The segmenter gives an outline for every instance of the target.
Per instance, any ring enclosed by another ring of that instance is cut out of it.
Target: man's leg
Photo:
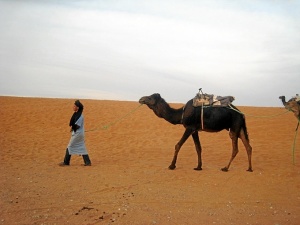
[[[67,147],[64,159],[65,160],[61,163],[58,164],[61,166],[71,165],[70,164],[71,154],[70,156],[69,152]]]
[[[84,166],[91,166],[91,162],[88,154],[84,155],[82,155],[84,162]]]

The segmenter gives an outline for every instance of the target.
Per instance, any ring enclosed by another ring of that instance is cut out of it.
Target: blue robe
[[[87,155],[88,153],[85,144],[85,139],[84,122],[84,118],[83,113],[76,122],[75,124],[79,126],[79,129],[76,130],[76,132],[72,131],[72,135],[69,143],[67,147],[70,155]]]

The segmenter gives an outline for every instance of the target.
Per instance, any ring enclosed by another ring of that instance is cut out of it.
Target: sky
[[[158,93],[168,102],[184,103],[194,97],[201,87],[204,93],[222,96],[230,95],[235,97],[234,105],[244,106],[260,106],[281,107],[282,104],[278,97],[284,94],[288,99],[300,92],[300,1],[286,0],[153,0],[146,1],[134,0],[0,0],[0,96],[13,96],[137,101],[143,96]]]

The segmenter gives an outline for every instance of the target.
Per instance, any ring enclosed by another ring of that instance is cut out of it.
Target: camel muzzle
[[[146,104],[144,97],[143,97],[139,99],[139,103],[142,104]]]

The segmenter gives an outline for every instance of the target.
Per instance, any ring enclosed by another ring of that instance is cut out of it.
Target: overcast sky
[[[207,93],[219,95],[231,95],[235,97],[234,105],[261,106],[282,106],[278,96],[285,95],[288,99],[300,91],[300,1],[284,0],[248,0],[243,1],[229,0],[111,0],[52,0],[0,0],[0,95],[66,98],[80,98],[138,101],[141,96],[159,93],[168,102],[184,103],[194,97],[200,87]]]

